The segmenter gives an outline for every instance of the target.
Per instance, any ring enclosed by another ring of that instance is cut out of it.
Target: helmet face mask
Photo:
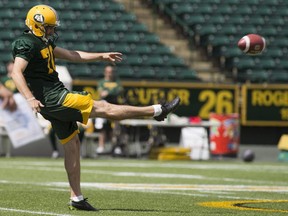
[[[46,35],[46,27],[52,27],[54,28],[59,26],[60,24],[57,13],[52,7],[45,5],[37,5],[33,7],[32,7],[27,14],[27,16],[25,22],[26,25],[31,31],[35,36],[45,38],[50,36],[52,35]]]

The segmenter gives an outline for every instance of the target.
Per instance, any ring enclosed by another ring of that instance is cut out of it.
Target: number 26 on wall
[[[205,90],[200,92],[198,100],[201,102],[204,102],[199,111],[199,117],[208,119],[211,112],[215,112],[219,114],[228,114],[233,112],[233,104],[234,106],[233,99],[233,92],[225,90],[222,90],[217,92],[210,90]]]

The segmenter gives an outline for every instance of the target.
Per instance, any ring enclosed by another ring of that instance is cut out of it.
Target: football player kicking
[[[52,7],[45,5],[38,5],[31,8],[27,14],[25,23],[29,29],[13,41],[12,46],[12,51],[15,62],[12,73],[12,77],[19,91],[27,100],[34,112],[40,112],[45,118],[51,122],[53,128],[63,145],[65,156],[65,167],[68,177],[71,193],[69,205],[69,209],[75,209],[91,211],[96,211],[98,210],[88,203],[86,198],[83,197],[80,186],[80,144],[78,136],[78,128],[76,122],[87,123],[88,118],[102,117],[112,120],[119,120],[137,117],[153,117],[158,121],[164,120],[170,112],[174,111],[178,106],[180,102],[179,96],[170,102],[143,107],[139,107],[124,105],[115,105],[101,101],[94,101],[87,92],[81,92],[69,91],[64,87],[63,83],[59,81],[58,74],[55,70],[55,58],[63,59],[73,62],[81,62],[104,61],[115,63],[122,61],[122,54],[117,52],[97,53],[69,50],[56,46],[55,39],[57,36],[55,29],[60,24],[57,13]]]

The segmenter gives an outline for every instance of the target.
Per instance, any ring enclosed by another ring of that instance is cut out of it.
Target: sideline
[[[5,211],[14,212],[25,213],[39,215],[43,215],[58,216],[73,216],[69,214],[62,214],[47,212],[43,212],[31,211],[18,209],[6,208],[1,208],[0,206],[0,211]]]

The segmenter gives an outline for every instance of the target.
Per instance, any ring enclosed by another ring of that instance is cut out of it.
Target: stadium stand
[[[41,1],[35,0],[12,1],[6,0],[0,0],[0,18],[1,16],[0,26],[5,27],[5,31],[0,31],[0,69],[3,69],[7,60],[11,59],[10,50],[11,41],[25,29],[24,23],[26,12],[33,6],[37,4],[48,4],[55,8],[58,12],[61,23],[61,27],[57,30],[60,37],[56,44],[65,47],[69,49],[88,50],[100,52],[117,51],[124,53],[124,61],[117,66],[121,79],[133,79],[174,80],[176,73],[185,76],[185,80],[199,80],[196,72],[188,68],[184,61],[173,54],[169,48],[161,43],[158,36],[149,32],[144,24],[138,22],[135,15],[126,11],[124,5],[112,0],[100,0],[96,1],[90,0],[85,0],[81,1],[71,0],[58,1],[46,0]],[[103,63],[91,63],[84,65],[71,64],[57,61],[56,64],[65,64],[68,68],[74,78],[96,78],[102,76]],[[0,72],[5,73],[5,71]]]
[[[171,22],[190,32],[194,32],[190,36],[194,43],[196,43],[198,48],[205,50],[208,57],[216,60],[221,68],[225,71],[228,78],[232,78],[236,82],[262,82],[283,83],[287,82],[288,69],[286,57],[287,52],[288,40],[287,20],[288,18],[288,1],[284,0],[185,0],[149,0],[149,5],[157,8],[161,13],[170,18]],[[267,40],[267,48],[265,52],[257,57],[244,55],[237,47],[237,41],[247,33],[254,33],[262,35]]]

